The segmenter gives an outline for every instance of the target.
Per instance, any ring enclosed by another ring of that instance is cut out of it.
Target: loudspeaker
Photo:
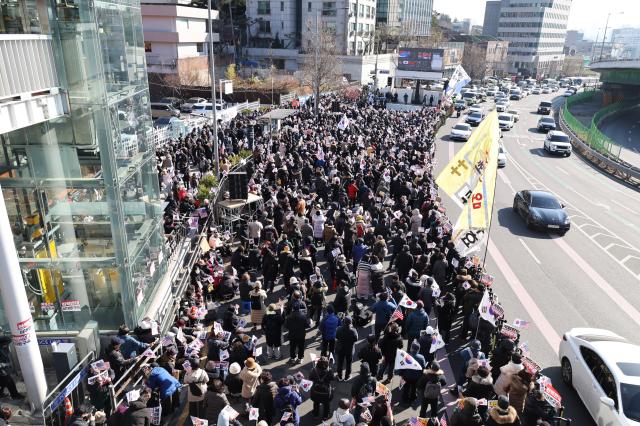
[[[228,189],[231,199],[248,199],[248,180],[246,172],[230,172],[228,175]]]

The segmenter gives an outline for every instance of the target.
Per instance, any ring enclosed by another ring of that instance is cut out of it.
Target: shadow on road
[[[542,239],[550,239],[549,234],[542,232],[528,229],[525,223],[511,207],[506,207],[498,210],[498,222],[501,226],[506,228],[514,235],[531,238]]]
[[[564,383],[561,376],[561,368],[558,366],[554,366],[543,369],[541,373],[551,379],[553,385],[562,397],[562,403],[565,408],[563,416],[564,417],[572,420],[572,425],[594,426],[595,424],[583,403],[575,391]]]

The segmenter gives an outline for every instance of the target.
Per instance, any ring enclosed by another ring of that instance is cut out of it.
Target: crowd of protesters
[[[180,406],[180,395],[186,393],[189,415],[215,426],[246,424],[271,425],[325,424],[346,426],[407,424],[396,419],[402,410],[411,410],[409,424],[439,425],[444,414],[442,395],[448,385],[459,398],[448,425],[536,425],[551,422],[555,412],[542,395],[537,372],[529,366],[515,336],[500,334],[501,321],[495,326],[478,315],[479,303],[491,284],[476,258],[460,256],[450,240],[452,227],[437,193],[433,175],[435,134],[443,118],[440,109],[427,107],[414,111],[392,111],[369,101],[365,95],[355,102],[328,95],[321,100],[317,118],[307,104],[283,120],[277,137],[247,131],[253,117],[241,117],[219,130],[223,156],[249,147],[253,152],[248,190],[263,197],[263,206],[256,214],[242,218],[233,247],[222,247],[214,230],[209,231],[211,250],[196,263],[176,321],[167,336],[155,335],[153,321],[144,321],[132,332],[124,325],[107,350],[105,361],[94,366],[91,402],[96,408],[115,413],[106,421],[129,425],[152,425],[152,407],[161,407],[160,415],[165,423]],[[200,207],[193,193],[200,177],[211,173],[212,141],[210,129],[206,126],[158,151],[160,181],[169,191],[170,212],[165,219],[169,232],[175,210],[188,215]],[[144,387],[119,407],[111,407],[105,388],[143,357],[148,360],[142,369]],[[456,358],[455,383],[449,383],[432,349],[439,336]],[[419,369],[396,369],[396,355],[404,348]],[[306,398],[313,400],[312,421],[303,421],[298,408]],[[274,374],[281,358],[288,356],[286,374]],[[88,424],[87,410],[81,409],[75,425]],[[306,359],[312,360],[309,373],[297,366]],[[398,401],[393,401],[394,386],[401,387]],[[309,343],[318,339],[318,347],[310,350]],[[337,397],[339,387],[347,397]]]

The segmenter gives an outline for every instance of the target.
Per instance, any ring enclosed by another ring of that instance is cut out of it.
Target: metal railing
[[[69,398],[73,406],[76,407],[84,402],[87,391],[85,387],[87,384],[86,379],[89,373],[89,366],[96,360],[95,352],[91,351],[80,361],[54,389],[49,392],[43,404],[42,414],[43,424],[47,426],[62,426],[66,424],[65,404],[64,402],[65,398]]]

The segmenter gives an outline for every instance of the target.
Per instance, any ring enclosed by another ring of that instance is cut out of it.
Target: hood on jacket
[[[502,424],[511,424],[518,418],[516,410],[511,406],[510,406],[505,410],[498,408],[494,408],[489,411],[489,415],[493,420],[497,424],[501,425]]]
[[[500,368],[501,373],[506,374],[513,374],[517,373],[525,367],[521,364],[516,364],[511,361],[508,362],[508,363]]]
[[[433,369],[429,368],[425,371],[426,374],[439,375],[444,375],[444,371],[440,369],[436,370],[431,370]]]
[[[369,377],[370,375],[370,368],[368,363],[361,363],[359,375],[365,377]]]
[[[473,383],[484,385],[493,385],[493,383],[492,376],[490,375],[484,378],[477,374],[474,374],[471,379]]]
[[[335,416],[334,416],[337,421],[341,423],[347,421],[352,415],[349,411],[348,409],[345,409],[338,407],[335,412]]]
[[[463,414],[469,417],[473,416],[477,411],[477,405],[478,407],[477,399],[472,397],[466,397],[464,400],[463,407],[461,411]]]

